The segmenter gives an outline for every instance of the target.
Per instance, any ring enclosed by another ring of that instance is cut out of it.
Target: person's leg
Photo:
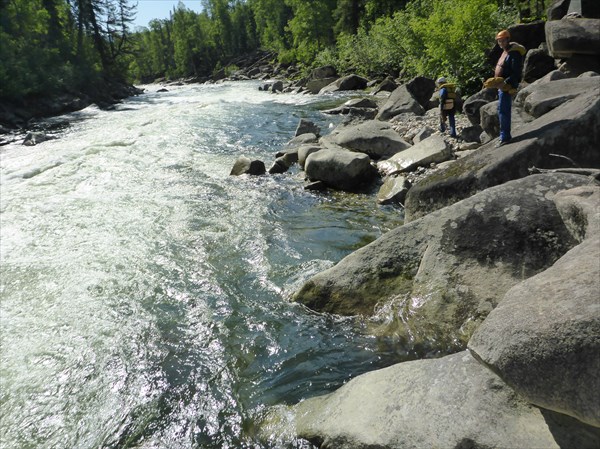
[[[441,110],[440,113],[440,124],[439,128],[440,132],[444,132],[446,128],[445,124],[446,118],[446,114],[444,110]]]
[[[507,142],[511,140],[511,106],[512,100],[510,95],[506,92],[499,90],[499,100],[498,111],[500,130],[500,140],[503,142]]]
[[[455,116],[454,112],[449,112],[449,118],[450,136],[456,138],[457,137],[456,130],[455,120]]]

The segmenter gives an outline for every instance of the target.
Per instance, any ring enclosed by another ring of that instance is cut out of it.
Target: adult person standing
[[[515,42],[510,42],[510,33],[506,30],[501,30],[496,36],[496,41],[503,52],[498,61],[495,70],[495,78],[502,77],[503,81],[498,87],[498,94],[499,98],[498,113],[500,128],[500,139],[496,146],[499,147],[511,141],[511,116],[512,98],[521,80],[523,64],[523,59],[526,52],[525,48],[521,45]]]

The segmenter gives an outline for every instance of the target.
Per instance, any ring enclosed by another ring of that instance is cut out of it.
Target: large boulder
[[[543,84],[549,82],[567,78],[567,76],[562,72],[558,70],[553,70],[539,79],[526,86],[519,90],[514,100],[514,105],[522,109],[525,100],[527,96],[528,96],[536,90]]]
[[[596,90],[586,92],[558,107],[539,118],[513,131],[513,140],[499,149],[494,147],[494,142],[483,145],[479,150],[453,163],[450,167],[434,172],[412,187],[407,196],[405,205],[406,220],[409,221],[465,198],[489,187],[529,175],[528,169],[533,166],[540,168],[561,168],[570,159],[582,167],[600,167],[600,154],[596,148],[600,139],[600,97]]]
[[[371,120],[355,125],[344,127],[336,134],[332,137],[335,143],[345,148],[367,154],[374,159],[387,158],[410,147],[410,143],[406,142],[393,128],[389,123],[376,120]]]
[[[575,54],[600,55],[600,34],[598,31],[600,28],[600,19],[586,19],[582,18],[572,19],[568,18],[562,20],[550,21],[546,23],[545,31],[549,54],[556,59],[563,58],[569,58]]]
[[[563,18],[568,12],[570,0],[554,0],[547,10],[547,15],[548,21],[555,20],[559,20]]]
[[[524,46],[528,50],[536,48],[546,41],[545,30],[545,22],[540,20],[534,22],[511,25],[508,29],[511,35],[511,41],[517,42]]]
[[[470,350],[481,360],[495,371],[525,399],[539,406],[572,416],[593,426],[600,427],[600,384],[598,378],[600,367],[600,286],[599,278],[600,244],[600,186],[561,191],[555,198],[566,217],[575,224],[576,235],[587,237],[583,242],[568,252],[549,269],[513,287],[476,332],[469,343]]]
[[[539,409],[527,403],[491,371],[478,363],[467,351],[437,359],[406,362],[358,376],[331,394],[306,400],[294,407],[297,435],[325,448],[348,449],[410,449],[433,448],[477,449],[492,448],[536,448],[553,449],[564,448],[593,449],[599,440],[583,426],[573,425],[569,427],[558,425]]]
[[[524,61],[523,72],[523,80],[528,83],[534,82],[536,80],[541,78],[556,69],[555,60],[548,53],[544,45],[544,48],[539,48],[528,51]]]
[[[331,78],[312,79],[306,82],[305,88],[308,93],[314,94],[318,94],[323,88],[337,80],[336,76]]]
[[[424,109],[428,109],[430,99],[434,92],[436,88],[435,81],[426,77],[421,76],[411,79],[406,85],[407,90],[410,92],[415,99]]]
[[[337,77],[337,73],[336,69],[332,66],[321,66],[313,69],[311,73],[310,78],[314,80],[325,79]]]
[[[355,74],[351,74],[340,78],[322,89],[319,93],[321,94],[340,91],[361,90],[366,88],[368,80],[362,77]]]
[[[376,119],[383,120],[388,120],[403,113],[412,113],[418,115],[425,115],[425,110],[421,104],[415,98],[406,85],[401,85],[393,91],[385,103],[380,108]]]
[[[396,82],[394,81],[392,77],[388,77],[385,79],[374,88],[372,92],[372,95],[376,95],[381,92],[393,92],[398,86]]]
[[[541,84],[528,95],[518,98],[522,103],[524,111],[531,116],[537,118],[557,107],[585,92],[600,94],[600,79],[593,77],[591,78],[579,78],[559,80]]]
[[[497,89],[482,89],[482,90],[471,96],[466,99],[463,104],[463,111],[470,122],[474,125],[481,125],[480,114],[480,109],[487,104],[498,99],[498,94]]]
[[[367,183],[371,182],[377,173],[375,168],[371,165],[369,157],[365,154],[350,151],[338,150],[324,149],[311,154],[306,158],[305,165],[305,172],[310,181],[321,181],[330,187],[341,190],[350,191],[357,191],[363,188]]]
[[[492,188],[388,232],[375,241],[347,256],[336,265],[310,278],[292,298],[317,311],[348,315],[358,314],[369,315],[392,304],[397,314],[389,325],[373,330],[376,334],[393,332],[417,345],[430,341],[439,350],[455,347],[464,347],[473,331],[512,286],[548,267],[576,243],[567,229],[552,200],[557,191],[588,184],[588,177],[563,173],[535,175]]]
[[[434,134],[411,147],[394,155],[386,160],[380,161],[377,165],[378,169],[387,175],[391,175],[414,170],[419,167],[427,167],[432,163],[438,163],[446,161],[452,158],[452,153],[451,149],[444,138],[438,134]]]

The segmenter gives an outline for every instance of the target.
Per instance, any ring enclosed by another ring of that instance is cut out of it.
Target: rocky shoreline
[[[331,394],[305,400],[287,410],[282,418],[274,411],[266,426],[273,429],[273,421],[294,415],[295,434],[322,448],[596,448],[600,446],[600,93],[600,78],[593,57],[584,58],[590,48],[600,48],[598,37],[577,32],[600,25],[599,20],[567,17],[546,23],[544,47],[555,63],[523,86],[514,101],[513,141],[496,149],[498,131],[495,92],[487,89],[466,99],[457,141],[437,131],[433,79],[419,78],[394,88],[390,94],[365,95],[329,112],[347,114],[346,122],[323,138],[313,124],[301,122],[294,138],[268,169],[263,162],[239,158],[231,174],[281,173],[297,162],[304,171],[308,189],[368,190],[381,183],[377,201],[404,204],[406,223],[351,254],[332,267],[310,278],[291,298],[318,312],[364,316],[374,335],[394,336],[401,344],[443,357],[406,362],[359,376]],[[321,88],[335,89],[340,79]],[[572,33],[571,48],[564,40]],[[569,62],[576,59],[577,71]]]

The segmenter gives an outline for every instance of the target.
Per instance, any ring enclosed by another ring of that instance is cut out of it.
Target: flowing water
[[[399,210],[375,206],[373,196],[304,192],[301,172],[259,177],[229,177],[229,171],[240,153],[269,163],[292,135],[300,118],[315,120],[325,134],[334,118],[319,112],[336,98],[260,93],[255,82],[171,88],[165,93],[149,92],[128,100],[110,112],[91,108],[53,120],[59,138],[31,147],[14,144],[1,147],[0,412],[0,448],[229,448],[312,447],[294,437],[290,422],[259,427],[265,415],[305,398],[333,391],[354,376],[398,361],[402,356],[389,342],[369,336],[360,321],[316,314],[289,300],[305,280],[402,222]]]

